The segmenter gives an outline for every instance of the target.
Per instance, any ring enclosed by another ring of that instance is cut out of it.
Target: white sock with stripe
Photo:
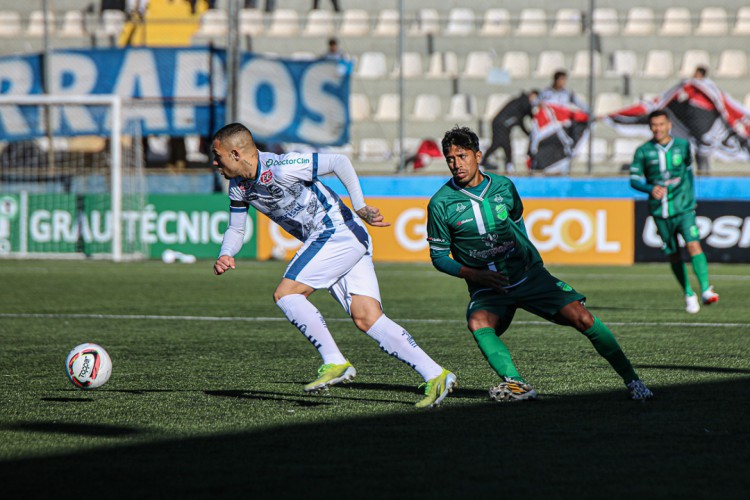
[[[276,303],[290,322],[315,346],[322,358],[324,364],[344,364],[346,360],[338,348],[328,328],[325,320],[318,310],[303,294],[290,294],[279,299]]]
[[[427,381],[438,376],[442,373],[442,367],[433,361],[417,344],[410,334],[402,327],[383,314],[366,333],[378,342],[383,351],[395,357],[413,368]]]

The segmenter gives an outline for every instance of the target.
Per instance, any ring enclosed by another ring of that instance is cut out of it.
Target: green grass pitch
[[[323,395],[305,395],[301,387],[312,379],[319,364],[318,354],[272,303],[272,293],[285,267],[280,263],[239,262],[237,269],[219,278],[212,274],[210,261],[194,264],[16,261],[0,261],[0,482],[3,492],[32,498],[65,497],[78,488],[109,497],[145,498],[246,497],[318,498],[336,496],[360,498],[529,498],[745,498],[750,488],[750,412],[750,265],[710,265],[720,303],[686,315],[682,298],[666,263],[619,267],[551,267],[551,272],[588,296],[588,307],[608,324],[657,398],[647,403],[629,401],[620,380],[584,337],[572,329],[549,324],[521,311],[504,337],[524,377],[541,393],[537,402],[499,404],[487,399],[487,389],[497,381],[462,321],[467,301],[465,285],[424,265],[377,264],[386,313],[404,326],[430,355],[457,374],[459,387],[438,409],[417,411],[419,377],[408,367],[381,352],[372,339],[357,331],[326,291],[313,295],[343,352],[359,370],[354,382]],[[113,357],[113,375],[105,387],[92,391],[77,390],[66,380],[63,363],[69,349],[82,342],[100,342]]]

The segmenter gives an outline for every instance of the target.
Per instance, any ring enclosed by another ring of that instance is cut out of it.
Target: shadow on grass
[[[655,387],[656,400],[645,403],[626,400],[623,391],[547,397],[535,403],[496,404],[482,399],[471,405],[451,406],[449,397],[444,406],[431,411],[416,411],[297,424],[290,416],[289,424],[249,431],[108,447],[50,457],[1,462],[0,473],[4,493],[36,498],[67,492],[72,478],[85,478],[87,490],[106,492],[108,497],[168,497],[321,498],[336,490],[358,498],[498,498],[746,498],[750,483],[746,465],[750,462],[750,429],[746,421],[750,407],[750,377],[713,383]],[[236,398],[235,391],[219,391]]]
[[[141,432],[138,428],[107,425],[78,424],[72,423],[45,422],[23,422],[1,427],[6,430],[34,432],[41,433],[50,433],[80,436],[107,437],[120,437],[138,434]]]

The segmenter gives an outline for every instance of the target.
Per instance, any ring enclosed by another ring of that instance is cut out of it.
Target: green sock
[[[496,334],[494,329],[489,327],[478,329],[472,333],[480,349],[494,371],[501,377],[509,377],[521,382],[525,382],[518,372],[513,362],[509,351],[503,342]]]
[[[678,261],[670,261],[672,271],[677,279],[680,285],[684,291],[685,295],[695,295],[690,285],[688,277],[687,267],[682,260]]]
[[[692,262],[693,270],[699,281],[702,292],[706,291],[709,287],[708,263],[704,253],[700,253],[691,257]]]
[[[606,359],[626,384],[639,378],[630,362],[622,350],[610,329],[594,315],[594,325],[583,333],[591,342],[599,354]]]

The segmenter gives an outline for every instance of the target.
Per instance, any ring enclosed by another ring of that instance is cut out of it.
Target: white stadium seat
[[[307,17],[307,22],[305,28],[301,34],[305,36],[330,36],[334,34],[335,28],[333,14],[331,11],[317,9],[310,12]]]
[[[512,78],[527,78],[530,74],[530,65],[528,53],[521,51],[508,51],[503,54],[503,58],[501,67],[507,71]]]
[[[21,21],[19,12],[15,11],[3,10],[5,11],[0,11],[0,36],[7,37],[18,36],[21,32]]]
[[[410,119],[417,121],[434,121],[440,119],[442,112],[442,106],[440,96],[433,94],[417,94],[415,102],[414,109]]]
[[[719,62],[716,71],[716,77],[723,78],[740,78],[747,75],[748,66],[747,56],[745,52],[741,50],[725,50],[720,53]]]
[[[556,71],[565,69],[567,66],[565,61],[565,57],[562,51],[552,50],[544,50],[539,53],[537,65],[534,75],[535,78],[551,78]]]
[[[466,8],[452,8],[449,13],[448,20],[444,34],[450,36],[465,36],[473,34],[475,30],[475,15],[473,10]]]
[[[341,25],[339,31],[339,36],[349,36],[353,37],[362,36],[366,36],[369,32],[369,15],[367,11],[362,9],[345,9],[343,15]]]
[[[446,120],[459,122],[472,120],[476,115],[476,110],[477,108],[475,96],[467,94],[456,94],[451,97],[448,113],[446,115]]]
[[[729,28],[726,9],[719,7],[706,7],[701,10],[699,22],[694,33],[695,35],[704,36],[727,35]]]
[[[644,141],[642,139],[624,138],[616,138],[613,142],[613,150],[612,161],[619,164],[630,163],[632,162],[635,151]]]
[[[84,17],[82,11],[73,10],[65,12],[63,19],[63,23],[59,35],[63,37],[82,37],[86,35],[86,31],[84,27]]]
[[[558,37],[567,36],[580,36],[583,32],[583,27],[582,12],[578,9],[566,8],[562,8],[557,11],[555,18],[555,21],[549,35]]]
[[[494,93],[489,95],[487,101],[483,118],[488,121],[491,121],[497,114],[512,98],[511,94],[503,93]]]
[[[285,37],[293,36],[299,34],[299,16],[297,11],[292,9],[275,9],[271,15],[271,23],[266,33],[268,36]]]
[[[386,93],[379,96],[376,112],[373,120],[381,122],[396,121],[399,119],[400,109],[400,102],[399,95],[394,93]]]
[[[126,20],[125,14],[122,10],[107,9],[102,12],[102,17],[101,24],[99,28],[99,32],[101,35],[108,36],[119,37],[124,28]],[[201,30],[206,28],[203,17],[201,16],[198,34],[202,34]],[[226,34],[226,13],[223,13],[223,24],[220,23],[223,28],[222,34]],[[214,29],[214,23],[211,21],[209,29]],[[208,36],[213,36],[209,34]]]
[[[671,78],[674,73],[674,62],[672,52],[668,50],[650,50],[647,54],[643,72],[643,76],[647,78]]]
[[[391,155],[387,140],[380,138],[365,138],[360,141],[360,144],[358,158],[361,161],[371,161],[375,162],[380,161],[387,161]]]
[[[736,22],[732,31],[732,35],[750,35],[750,7],[740,7],[737,12],[736,18]]]
[[[404,78],[407,79],[414,78],[418,78],[423,75],[422,58],[421,53],[417,52],[403,52],[403,62],[402,66],[398,61],[395,62],[392,74],[392,78],[398,78],[399,74],[400,68],[403,67]]]
[[[573,65],[570,74],[572,78],[584,78],[589,76],[590,70],[590,61],[589,56],[590,52],[587,50],[580,50],[575,53]],[[598,52],[593,52],[593,65],[594,75],[598,76],[602,74],[601,54]]]
[[[608,160],[609,154],[608,150],[609,148],[608,141],[604,138],[598,137],[596,138],[592,138],[592,163],[599,164],[604,163]],[[583,143],[580,149],[577,158],[582,162],[587,162],[588,158],[588,144]]]
[[[467,55],[464,71],[462,76],[468,78],[477,78],[482,79],[486,78],[493,65],[493,56],[487,51],[470,51]]]
[[[710,67],[710,59],[708,51],[700,49],[690,49],[685,52],[682,59],[682,63],[679,72],[679,76],[683,78],[691,77],[694,74],[696,67],[701,66]]]
[[[399,12],[393,9],[385,9],[380,11],[373,33],[373,35],[386,37],[399,36],[400,28]]]
[[[597,116],[605,115],[615,111],[623,107],[622,97],[619,93],[603,92],[597,95],[594,106],[594,114]]]
[[[241,9],[240,13],[239,30],[241,35],[246,36],[257,36],[262,34],[264,29],[263,18],[263,12],[259,9]]]
[[[619,32],[619,22],[617,10],[613,8],[595,8],[592,17],[592,28],[594,32],[600,35],[617,35]]]
[[[621,34],[628,36],[635,36],[650,35],[654,33],[655,29],[655,15],[653,10],[649,7],[633,7],[628,11],[626,24]]]
[[[435,52],[430,56],[429,67],[425,76],[429,78],[451,78],[458,75],[458,59],[455,52]]]
[[[515,34],[521,36],[542,36],[547,34],[547,17],[545,12],[543,9],[535,8],[523,8],[520,13],[519,23],[517,28]]]
[[[612,53],[612,68],[611,73],[616,76],[621,76],[625,75],[632,76],[636,74],[638,69],[638,65],[636,52],[632,50],[617,50]]]
[[[370,120],[371,115],[371,110],[369,100],[366,94],[352,93],[350,96],[350,114],[352,121],[357,122]]]
[[[29,25],[26,32],[27,36],[43,36],[44,32],[44,11],[36,10],[30,13]],[[54,34],[56,30],[55,19],[55,13],[49,10],[47,17],[47,29],[49,34]]]
[[[660,35],[679,36],[689,35],[691,32],[691,15],[689,9],[682,7],[671,7],[666,9],[662,26],[659,32]]]
[[[479,31],[479,36],[490,36],[495,37],[506,36],[510,34],[510,14],[507,9],[501,8],[489,8],[485,12],[482,25]]]
[[[361,79],[378,79],[383,78],[387,75],[386,58],[385,54],[381,52],[364,52],[360,57],[357,66],[356,76]]]
[[[430,8],[422,8],[416,13],[416,18],[409,31],[409,35],[416,36],[422,36],[430,34],[437,34],[440,30],[440,15],[436,9]]]

